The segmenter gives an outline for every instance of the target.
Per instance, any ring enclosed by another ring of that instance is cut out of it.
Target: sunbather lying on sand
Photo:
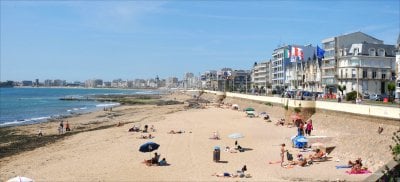
[[[297,156],[297,160],[296,161],[292,161],[288,164],[294,165],[298,165],[303,167],[307,165],[307,159],[303,157],[303,156],[302,154],[298,154]]]
[[[362,164],[362,160],[363,159],[359,158],[353,162],[351,161],[350,160],[348,164],[351,166],[352,166],[351,171],[351,173],[357,174],[361,172],[362,170],[366,170],[368,169],[364,167],[363,169]]]
[[[181,134],[185,132],[181,130],[177,131],[171,130],[171,131],[167,133],[169,134]]]
[[[278,120],[275,124],[277,126],[282,125],[282,127],[285,123],[285,119],[281,118],[283,119]]]
[[[214,132],[213,134],[214,135],[209,138],[209,139],[220,140],[220,138],[218,132]]]
[[[325,153],[319,149],[316,149],[315,153],[309,156],[309,159],[312,160],[320,160],[324,158],[325,157],[326,157]]]
[[[223,172],[225,173],[216,173],[212,174],[212,176],[223,177],[231,177],[235,178],[239,176],[236,174],[231,173],[227,172]]]
[[[150,134],[148,136],[144,135],[142,135],[136,138],[141,139],[151,139],[155,137]]]

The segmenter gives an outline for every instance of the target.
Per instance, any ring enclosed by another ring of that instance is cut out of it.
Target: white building
[[[393,81],[395,73],[395,46],[393,45],[366,43],[358,43],[350,45],[349,49],[344,49],[339,53],[337,69],[338,75],[338,85],[346,85],[346,92],[357,91],[360,93],[379,94],[388,94],[387,86],[389,82]]]
[[[266,60],[259,63],[255,63],[253,67],[252,74],[252,81],[253,87],[258,88],[262,90],[265,90],[266,88],[270,89],[272,85],[272,79],[271,62],[270,60]]]
[[[305,88],[305,76],[308,70],[306,68],[315,63],[311,60],[313,59],[316,48],[314,47],[310,44],[310,45],[303,46],[299,45],[292,45],[288,46],[288,50],[291,50],[291,47],[296,47],[302,49],[304,57],[302,60],[298,60],[294,62],[287,61],[285,66],[284,64],[285,81],[284,79],[285,87],[289,90],[294,90],[299,89],[304,90]],[[285,60],[289,59],[290,58],[285,58]]]
[[[361,32],[355,32],[349,34],[333,37],[322,40],[323,48],[325,52],[324,58],[322,60],[322,65],[321,69],[322,73],[322,84],[324,91],[329,93],[336,92],[336,87],[338,83],[337,76],[338,78],[337,65],[337,60],[342,56],[346,56],[352,44],[359,43],[383,44],[383,41]]]

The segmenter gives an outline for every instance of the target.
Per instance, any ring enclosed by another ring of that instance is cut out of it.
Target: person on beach
[[[148,132],[148,125],[146,125],[145,124],[144,129],[145,130],[141,131],[145,133]]]
[[[214,133],[213,131],[213,136],[209,138],[212,139],[219,140],[220,139],[219,136],[218,132],[216,130]]]
[[[63,125],[63,120],[61,120],[59,127],[60,129],[58,130],[62,131],[60,133],[62,134],[63,133],[64,123]]]
[[[164,158],[157,164],[160,166],[166,166],[168,164],[165,158]]]
[[[286,151],[287,153],[287,150],[285,148],[285,143],[281,144],[281,154],[280,152],[281,160],[281,166],[283,167],[284,158],[285,154]]]
[[[308,122],[307,121],[306,130],[306,135],[311,136],[311,131],[313,130],[313,126],[312,121],[310,118]]]
[[[318,149],[316,149],[315,153],[310,155],[309,158],[311,160],[318,160],[322,159],[325,155],[325,154],[322,150]]]
[[[158,164],[159,162],[160,154],[159,156],[157,152],[153,153],[155,154],[153,158],[151,160],[153,161],[150,163],[154,164]]]
[[[66,131],[71,131],[70,128],[69,122],[67,120],[66,125]]]
[[[38,133],[38,136],[43,136],[42,130],[40,129]]]
[[[361,172],[362,168],[363,170],[362,166],[362,162],[361,158],[357,158],[359,159],[355,160],[355,162],[349,161],[349,165],[352,166],[351,171],[351,173],[357,173]]]
[[[304,122],[300,122],[299,129],[299,135],[303,136],[304,134],[304,124],[305,126]]]
[[[227,172],[222,172],[224,173],[216,173],[212,174],[212,176],[223,177],[233,177],[234,178],[239,176],[236,174],[231,173]]]

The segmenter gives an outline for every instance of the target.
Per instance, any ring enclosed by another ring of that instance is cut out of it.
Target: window
[[[340,72],[341,72],[340,77],[343,78],[343,69],[341,69]]]
[[[385,50],[383,49],[379,49],[378,54],[378,56],[384,57],[385,55]]]
[[[367,71],[365,70],[363,70],[363,78],[367,78]]]
[[[382,75],[382,79],[386,79],[386,74],[384,72]]]
[[[349,77],[348,76],[347,69],[345,69],[345,78]]]
[[[354,48],[354,50],[353,51],[355,56],[357,56],[359,53],[359,49],[358,48]]]
[[[372,78],[375,79],[377,75],[376,72],[376,70],[373,70],[372,74]]]
[[[375,50],[376,49],[372,48],[370,49],[369,50],[369,56],[375,56],[376,55]]]
[[[352,78],[355,78],[356,76],[356,70],[354,69],[352,69]]]

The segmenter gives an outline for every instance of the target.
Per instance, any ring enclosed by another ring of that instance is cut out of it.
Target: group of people
[[[315,153],[309,155],[308,158],[306,157],[302,154],[297,154],[297,160],[294,160],[292,154],[291,155],[287,149],[285,149],[286,144],[285,146],[284,142],[281,146],[280,154],[281,158],[280,163],[283,168],[284,166],[283,164],[285,160],[285,154],[286,154],[289,166],[290,165],[298,165],[303,167],[307,165],[307,164],[311,164],[314,162],[319,161],[323,161],[325,158],[326,160],[326,154],[322,150],[318,149],[315,150]],[[272,164],[271,161],[270,164]]]
[[[62,120],[61,119],[58,129],[59,134],[63,134],[64,132],[64,121]],[[65,126],[65,130],[66,132],[71,131],[69,122],[68,121],[67,119]],[[43,135],[41,131],[39,132],[39,136],[42,136]]]
[[[156,151],[154,157],[149,160],[145,160],[144,163],[148,166],[154,166],[152,165],[160,166],[164,166],[168,165],[167,160],[166,162],[166,158],[161,159],[163,160],[158,160],[160,159],[160,155],[162,154],[158,154]]]
[[[132,127],[127,131],[132,132],[138,132],[143,131],[141,132],[146,133],[150,131],[153,132],[157,131],[156,130],[154,126],[155,125],[151,125],[150,130],[148,125],[144,125],[144,129],[142,130],[141,131],[139,126],[133,125],[133,127]]]
[[[154,136],[150,134],[146,135],[142,135],[137,137],[139,139],[150,139],[154,138]]]
[[[230,177],[234,178],[238,177],[242,178],[244,177],[249,178],[252,176],[249,174],[245,174],[245,173],[247,170],[247,166],[245,165],[240,169],[242,170],[237,170],[237,173],[224,172],[222,173],[216,173],[212,174],[212,176],[221,177]]]
[[[311,119],[309,119],[309,120],[305,122],[301,119],[297,119],[295,120],[294,121],[294,125],[297,127],[298,135],[304,135],[302,136],[306,135],[311,136],[311,132],[313,129],[313,124]]]

